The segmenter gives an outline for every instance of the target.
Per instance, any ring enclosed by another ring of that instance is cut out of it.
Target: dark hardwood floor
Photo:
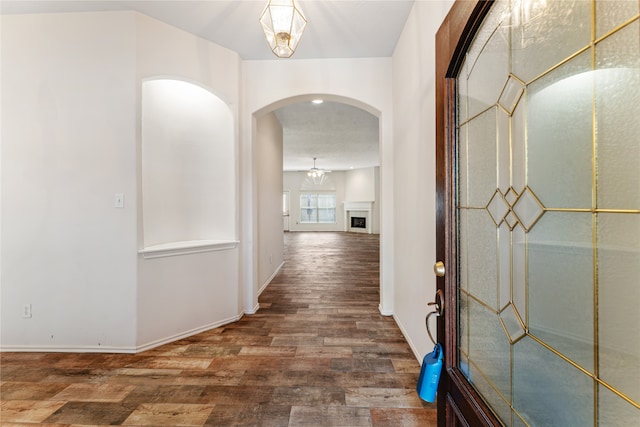
[[[7,426],[48,425],[52,426],[91,425],[187,426],[215,425],[220,426],[436,426],[436,406],[422,402],[414,391],[420,367],[393,319],[379,315],[379,236],[353,233],[285,233],[285,265],[259,298],[261,310],[234,323],[138,354],[2,353],[0,361],[0,425]]]

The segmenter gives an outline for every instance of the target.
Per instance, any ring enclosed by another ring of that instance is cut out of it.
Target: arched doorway
[[[254,207],[253,212],[255,216],[252,220],[252,240],[254,244],[250,256],[253,269],[252,282],[249,287],[252,307],[257,308],[257,297],[276,272],[280,261],[274,251],[278,251],[278,246],[273,244],[273,233],[282,231],[282,222],[281,211],[269,210],[264,209],[282,202],[282,178],[283,162],[278,160],[278,154],[282,155],[282,129],[276,129],[281,124],[276,116],[278,110],[285,108],[290,109],[301,103],[308,104],[314,99],[320,98],[318,94],[309,94],[287,98],[273,103],[253,113],[252,146],[253,152],[251,201]],[[378,189],[378,201],[371,200],[376,209],[371,209],[371,221],[377,221],[375,231],[381,230],[381,268],[380,311],[386,315],[392,314],[391,305],[391,290],[384,286],[391,280],[384,280],[384,267],[389,275],[392,267],[390,260],[384,265],[385,251],[390,252],[390,243],[385,246],[384,237],[387,232],[382,225],[380,208],[384,205],[384,198],[380,176],[384,174],[384,160],[381,147],[382,123],[380,111],[367,104],[350,98],[333,95],[322,95],[322,99],[344,109],[351,109],[371,118],[376,124],[375,135],[380,161],[378,165],[372,165],[368,173],[372,180],[378,180],[371,185]],[[332,224],[323,224],[327,230],[342,231],[345,225],[344,195],[344,183],[340,183],[340,197],[336,199],[336,221]],[[299,200],[299,192],[300,188],[296,188],[296,194],[290,193],[291,200]],[[336,174],[348,174],[353,173],[348,170],[335,170]],[[274,144],[274,140],[278,140],[280,144]],[[306,224],[307,229],[313,226]],[[312,165],[309,161],[307,168]]]

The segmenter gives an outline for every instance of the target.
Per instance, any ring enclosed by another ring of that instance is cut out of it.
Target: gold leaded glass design
[[[498,188],[494,194],[486,208],[497,227],[505,220],[512,230],[519,223],[526,231],[531,228],[544,212],[544,207],[539,201],[535,195],[529,188],[525,188],[522,194],[518,195],[511,187],[504,197]]]
[[[526,332],[524,328],[524,324],[513,304],[509,303],[500,313],[500,319],[507,334],[509,339],[512,343],[524,336]]]
[[[504,108],[506,112],[510,115],[512,114],[520,98],[524,91],[524,84],[517,79],[513,76],[509,76],[504,89],[498,101],[500,105]]]
[[[640,196],[640,2],[620,0],[497,0],[474,38],[458,76],[456,198],[458,292],[459,296],[459,367],[505,426],[623,426],[640,425]]]
[[[513,207],[514,212],[519,219],[520,224],[527,230],[530,230],[544,212],[544,207],[538,200],[533,192],[529,188],[525,188],[524,192],[519,196]]]
[[[489,203],[487,209],[492,218],[497,226],[498,226],[504,221],[505,217],[510,210],[510,207],[507,203],[502,195],[498,189]]]
[[[511,207],[515,203],[518,197],[518,193],[512,188],[510,188],[505,196],[505,199],[509,204]]]
[[[505,220],[508,225],[509,225],[510,229],[514,229],[517,224],[518,224],[518,220],[516,216],[513,211],[510,210],[508,214],[506,215]]]

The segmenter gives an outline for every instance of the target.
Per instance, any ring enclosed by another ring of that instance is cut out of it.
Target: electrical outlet
[[[31,304],[26,304],[23,306],[22,317],[25,318],[31,318],[32,316],[32,308]]]

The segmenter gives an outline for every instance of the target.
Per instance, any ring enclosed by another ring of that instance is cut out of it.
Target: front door
[[[446,266],[437,286],[444,291],[444,315],[440,318],[438,336],[445,348],[445,366],[438,395],[439,425],[574,426],[640,426],[640,2],[620,0],[498,0],[494,2],[457,1],[437,34],[437,61],[438,255]]]

